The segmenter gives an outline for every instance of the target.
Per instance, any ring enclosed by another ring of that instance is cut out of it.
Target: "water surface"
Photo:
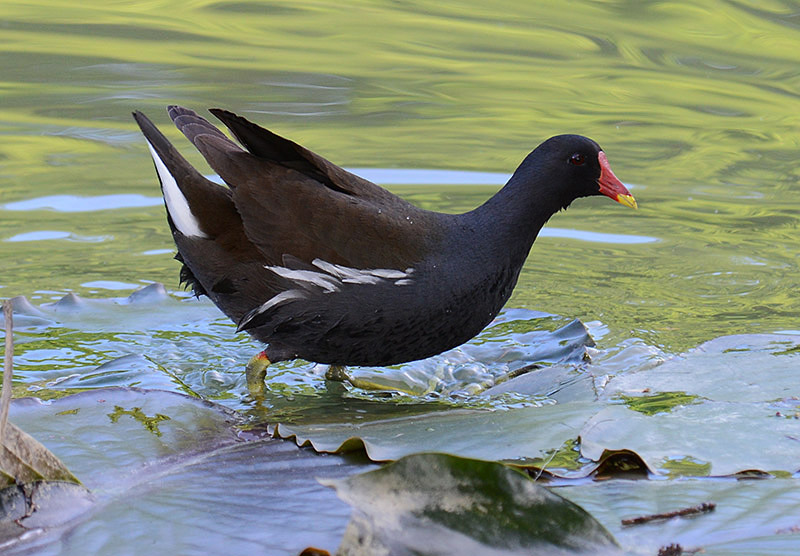
[[[551,134],[578,131],[602,144],[618,176],[633,187],[642,210],[634,212],[601,199],[579,200],[568,212],[557,215],[535,246],[510,305],[606,323],[612,342],[634,335],[677,352],[721,334],[795,329],[800,303],[794,294],[796,269],[799,41],[793,4],[724,2],[500,3],[489,9],[479,2],[447,6],[423,3],[354,2],[346,9],[333,2],[270,3],[219,1],[175,5],[168,1],[95,7],[54,0],[4,4],[0,70],[3,100],[0,110],[0,243],[4,294],[46,298],[48,291],[90,294],[91,284],[108,280],[136,285],[159,280],[175,288],[177,272],[150,161],[129,113],[140,108],[161,125],[193,162],[200,158],[170,127],[162,109],[168,103],[229,108],[302,143],[343,165],[359,168],[421,206],[444,211],[468,210],[489,196],[532,147]],[[63,198],[79,199],[83,209],[64,209]]]
[[[0,297],[26,296],[34,306],[18,317],[16,394],[53,398],[75,391],[110,386],[138,386],[196,394],[244,411],[253,405],[244,393],[242,365],[259,348],[209,304],[192,301],[179,287],[177,265],[150,156],[129,113],[138,109],[150,116],[203,173],[210,170],[167,119],[164,106],[223,107],[239,113],[386,187],[428,210],[468,211],[492,196],[530,150],[552,134],[581,133],[600,142],[617,176],[630,186],[641,208],[635,212],[604,198],[582,199],[553,217],[536,242],[506,312],[494,328],[454,355],[394,370],[413,390],[377,409],[378,395],[355,391],[345,403],[377,414],[425,405],[479,404],[471,395],[523,362],[550,365],[575,336],[574,318],[586,323],[596,347],[585,338],[569,353],[567,373],[587,368],[583,348],[598,379],[646,370],[716,338],[737,334],[800,334],[798,284],[800,77],[800,6],[790,2],[709,1],[588,2],[371,2],[221,0],[118,2],[102,6],[56,0],[4,1],[0,16]],[[321,370],[299,361],[270,370],[275,415],[290,420],[315,402],[320,415],[342,404],[340,395],[322,394]],[[551,397],[509,397],[497,401],[494,409],[552,403]],[[678,391],[654,401],[669,408],[690,398]],[[499,353],[488,362],[474,355],[496,340]],[[769,376],[771,358],[762,356],[753,377]],[[757,353],[758,347],[743,336],[736,350]],[[537,351],[540,332],[549,351]]]

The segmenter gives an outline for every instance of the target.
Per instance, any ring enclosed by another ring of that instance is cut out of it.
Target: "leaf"
[[[443,395],[465,395],[479,393],[508,379],[531,369],[557,364],[580,365],[589,359],[585,348],[595,345],[584,324],[577,319],[564,324],[557,317],[520,309],[511,309],[503,312],[478,336],[455,349],[432,358],[387,368],[355,368],[349,373],[360,384],[369,384],[371,389],[394,390],[419,396],[434,392]],[[554,325],[561,325],[558,329],[550,330]]]
[[[652,469],[667,474],[731,475],[748,470],[795,473],[800,465],[800,431],[797,420],[778,417],[770,404],[707,402],[680,407],[670,412],[649,416],[621,406],[611,406],[604,409],[591,419],[581,432],[581,455],[596,461],[607,450],[627,449],[636,452]],[[673,464],[682,460],[690,460],[694,465],[676,469]]]
[[[704,344],[655,368],[623,374],[610,380],[600,399],[625,404],[606,406],[591,419],[580,433],[582,456],[595,460],[607,450],[629,449],[636,452],[653,469],[669,475],[728,475],[751,470],[776,473],[796,473],[800,459],[800,436],[796,418],[800,409],[798,379],[800,375],[800,355],[795,348],[800,344],[799,336],[762,334],[721,337]]]
[[[10,301],[2,302],[4,330],[4,355],[2,396],[0,400],[0,489],[13,485],[25,485],[40,481],[66,481],[76,483],[80,483],[59,460],[56,456],[35,439],[7,420],[12,393],[13,349],[13,328],[12,305]]]
[[[798,383],[800,363],[800,353],[794,350],[800,343],[800,335],[757,334],[720,337],[705,343],[681,356],[676,356],[655,368],[622,374],[614,378],[605,388],[602,398],[608,400],[624,395],[651,395],[658,392],[679,392],[719,402],[764,402],[799,395]]]
[[[584,424],[597,410],[594,404],[581,402],[514,409],[503,411],[455,410],[364,422],[343,422],[330,424],[276,425],[273,430],[283,438],[295,437],[298,444],[303,445],[307,442],[318,451],[331,453],[352,448],[356,439],[362,443],[369,457],[375,461],[394,460],[409,454],[428,451],[443,451],[458,456],[489,460],[503,460],[521,462],[540,459],[577,437]]]
[[[660,547],[675,543],[680,544],[686,551],[701,548],[704,555],[736,555],[800,554],[800,483],[797,479],[735,480],[684,479],[677,481],[641,481],[620,480],[595,482],[553,488],[554,492],[580,505],[609,530],[625,550],[639,554],[655,555]],[[716,503],[715,511],[691,517],[677,518],[624,528],[620,520],[656,513],[667,512],[698,505],[705,502]]]
[[[79,483],[77,479],[58,458],[40,443],[11,422],[7,422],[3,443],[0,447],[0,477],[5,480],[5,484],[0,485],[0,489],[16,484],[25,484],[40,481],[64,481]]]
[[[84,392],[45,403],[30,398],[13,401],[11,417],[58,454],[94,493],[89,499],[67,490],[32,492],[33,501],[46,500],[46,507],[25,517],[25,504],[12,504],[17,510],[6,515],[11,519],[23,517],[6,532],[0,525],[0,545],[4,556],[41,555],[75,556],[121,553],[152,553],[154,544],[159,552],[185,556],[213,554],[280,554],[294,556],[311,544],[331,551],[339,544],[349,519],[350,508],[316,480],[316,476],[341,477],[375,467],[364,458],[321,455],[251,431],[240,431],[241,420],[235,413],[216,404],[175,393],[114,388]],[[19,501],[20,492],[7,499]]]
[[[516,470],[497,463],[460,458],[445,454],[419,454],[405,457],[380,469],[336,481],[323,482],[334,487],[341,498],[353,506],[353,516],[337,553],[342,556],[384,554],[401,555],[490,554],[571,553],[618,554],[614,538],[581,508],[546,489]]]

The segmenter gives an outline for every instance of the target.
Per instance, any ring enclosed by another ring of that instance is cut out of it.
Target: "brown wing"
[[[302,147],[229,112],[214,109],[214,114],[219,117],[250,152],[246,152],[219,132],[202,132],[203,126],[187,126],[184,132],[200,151],[212,167],[232,189],[234,203],[241,216],[246,235],[270,264],[280,264],[284,255],[291,255],[306,262],[319,258],[329,262],[360,268],[407,268],[424,258],[441,236],[441,221],[380,187],[343,169]]]
[[[396,196],[377,185],[345,170],[337,165],[298,144],[261,127],[229,111],[218,109],[209,110],[226,125],[240,143],[251,153],[258,158],[276,163],[283,167],[293,169],[333,190],[367,199],[392,203],[399,201],[407,204]]]

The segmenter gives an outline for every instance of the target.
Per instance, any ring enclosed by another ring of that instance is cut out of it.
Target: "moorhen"
[[[169,224],[182,266],[181,281],[192,287],[195,294],[208,296],[238,327],[269,346],[247,364],[247,385],[254,396],[262,395],[268,364],[298,358],[331,365],[331,376],[344,366],[384,366],[430,357],[468,341],[492,321],[509,298],[537,234],[550,217],[579,197],[603,194],[633,209],[637,203],[612,171],[598,143],[580,135],[560,135],[546,140],[526,157],[505,186],[478,208],[463,214],[445,214],[424,210],[302,147],[228,111],[213,108],[210,112],[224,123],[244,149],[190,109],[170,105],[168,115],[228,186],[211,182],[187,162],[147,117],[138,111],[133,114],[147,140],[161,185]]]

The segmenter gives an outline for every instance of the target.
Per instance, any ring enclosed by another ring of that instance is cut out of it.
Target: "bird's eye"
[[[579,153],[575,153],[571,155],[569,159],[569,163],[573,165],[580,166],[584,164],[585,162],[585,157],[583,154]]]

